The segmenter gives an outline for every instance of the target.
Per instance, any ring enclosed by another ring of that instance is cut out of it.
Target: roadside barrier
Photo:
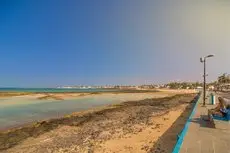
[[[174,148],[172,153],[179,153],[181,148],[181,146],[183,142],[185,136],[188,130],[188,128],[195,113],[196,108],[198,104],[198,101],[200,97],[201,93],[200,93],[194,98],[195,104],[191,113],[187,121],[186,122],[186,123],[182,131],[178,136],[177,138],[177,142]]]

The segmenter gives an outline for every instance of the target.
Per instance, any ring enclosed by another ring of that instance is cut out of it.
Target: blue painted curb
[[[188,128],[193,117],[195,113],[196,108],[198,104],[199,96],[200,98],[200,93],[195,97],[194,101],[195,99],[195,105],[192,111],[192,112],[189,117],[182,131],[178,136],[177,138],[177,142],[174,148],[172,153],[179,153],[179,152],[181,148],[182,143],[186,134],[188,130]]]

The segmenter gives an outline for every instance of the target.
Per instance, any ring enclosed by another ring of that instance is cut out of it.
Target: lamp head
[[[213,55],[210,55],[206,56],[206,58],[213,57],[215,56]]]
[[[200,58],[200,62],[203,63],[204,61],[204,59],[202,58]]]

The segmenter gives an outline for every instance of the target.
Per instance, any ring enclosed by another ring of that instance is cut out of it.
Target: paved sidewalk
[[[207,118],[207,109],[209,109],[214,107],[216,106],[211,105],[207,105],[207,107],[202,107],[202,95],[199,101],[198,100],[199,103],[196,108],[195,113],[192,119],[187,132],[184,138],[180,151],[180,153],[230,153],[230,122],[215,120],[214,119],[215,126],[214,126],[208,122],[201,119],[202,118]]]

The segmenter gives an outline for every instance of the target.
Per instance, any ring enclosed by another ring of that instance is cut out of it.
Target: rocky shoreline
[[[171,111],[179,109],[183,110],[187,108],[190,110],[195,94],[181,94],[175,96],[169,97],[126,102],[116,105],[112,105],[87,111],[75,113],[65,117],[36,123],[28,126],[3,132],[0,133],[0,152],[41,152],[50,152],[54,151],[59,152],[109,152],[103,144],[111,140],[128,138],[138,134],[147,129],[158,130],[161,128],[161,123],[157,123],[152,119],[167,116]],[[151,145],[146,147],[142,146],[140,149],[145,152],[153,150],[156,139]],[[171,150],[164,147],[158,150]],[[178,133],[175,133],[175,141]],[[185,116],[184,123],[187,116]]]

